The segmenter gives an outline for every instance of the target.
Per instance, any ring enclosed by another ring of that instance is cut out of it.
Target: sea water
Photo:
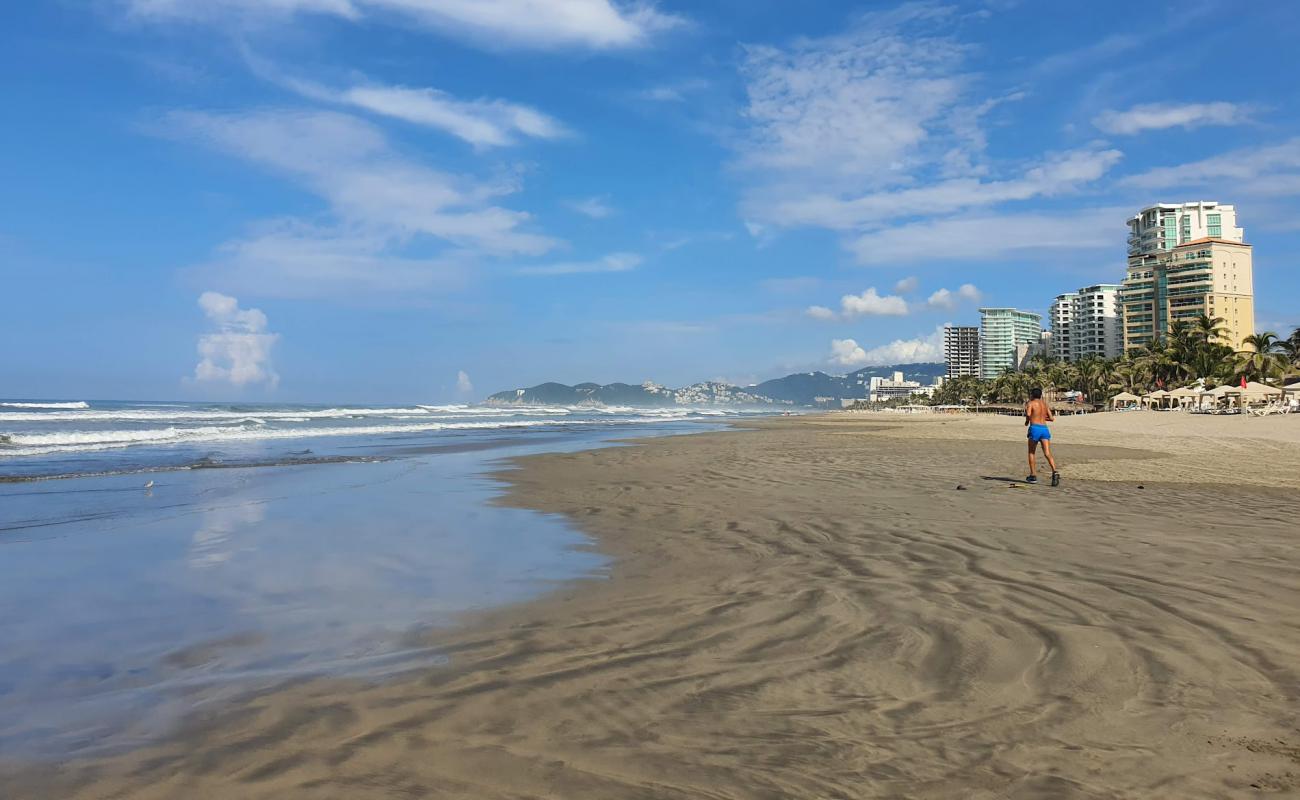
[[[453,623],[467,611],[527,600],[561,580],[601,577],[606,564],[561,518],[488,504],[502,487],[487,476],[505,457],[602,446],[615,439],[699,431],[753,412],[710,409],[487,408],[461,405],[376,407],[0,400],[0,692],[0,752],[64,755],[133,746],[162,734],[188,710],[307,674],[375,678],[414,668],[437,668],[448,661],[420,632]]]

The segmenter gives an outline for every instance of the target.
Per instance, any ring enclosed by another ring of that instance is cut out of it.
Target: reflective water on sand
[[[420,628],[448,624],[465,611],[529,599],[557,581],[601,574],[604,559],[583,547],[589,543],[558,518],[486,504],[501,488],[483,475],[503,456],[590,447],[613,434],[609,430],[478,441],[473,449],[410,446],[379,453],[385,461],[163,472],[0,485],[0,751],[63,754],[102,747],[117,748],[157,735],[181,713],[200,703],[304,674],[381,675],[446,659],[421,645]],[[701,429],[687,423],[650,430],[618,430],[619,437]]]

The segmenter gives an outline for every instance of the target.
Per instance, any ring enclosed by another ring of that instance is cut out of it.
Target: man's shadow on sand
[[[1007,477],[985,476],[981,476],[981,480],[1003,482],[1024,482],[1024,477]]]

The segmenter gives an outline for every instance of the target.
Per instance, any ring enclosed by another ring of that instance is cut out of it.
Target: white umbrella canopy
[[[1111,398],[1111,408],[1118,408],[1121,406],[1130,405],[1134,406],[1140,402],[1141,398],[1134,394],[1124,391]]]
[[[1254,381],[1249,381],[1245,388],[1238,388],[1237,392],[1241,394],[1244,399],[1256,399],[1281,396],[1284,390]]]

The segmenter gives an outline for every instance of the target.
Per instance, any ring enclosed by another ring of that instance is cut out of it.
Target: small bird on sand
[[[149,480],[144,486],[145,489],[151,489],[154,487],[155,483],[153,480]]]

